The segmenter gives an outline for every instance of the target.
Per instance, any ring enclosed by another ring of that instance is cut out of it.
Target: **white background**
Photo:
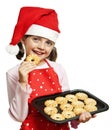
[[[0,79],[1,77],[0,84],[0,130],[4,129],[5,130],[19,130],[20,126],[20,123],[16,122],[9,117],[8,112],[8,101],[7,94],[6,79],[5,74],[8,69],[16,65],[19,61],[16,60],[15,56],[10,55],[6,52],[5,48],[9,43],[11,39],[14,27],[16,23],[18,15],[19,10],[21,6],[39,6],[52,8],[56,9],[59,16],[61,34],[60,35],[56,45],[58,49],[58,58],[57,62],[62,64],[66,70],[68,76],[71,89],[75,89],[77,88],[86,90],[92,93],[104,101],[109,104],[110,108],[108,111],[97,114],[97,118],[93,119],[86,123],[81,124],[78,129],[81,130],[107,129],[111,129],[112,127],[111,123],[112,111],[112,97],[111,93],[112,81],[112,4],[111,0],[51,0],[9,0],[11,1],[4,0],[4,3],[0,3],[0,49],[1,47],[0,54],[1,58],[0,67]]]

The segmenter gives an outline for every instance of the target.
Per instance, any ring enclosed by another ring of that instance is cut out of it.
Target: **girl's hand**
[[[87,112],[82,113],[79,117],[79,120],[75,120],[71,121],[71,127],[76,129],[80,123],[84,123],[88,121],[92,118],[95,118],[97,116],[95,115],[91,115],[91,113]]]
[[[36,67],[35,63],[31,62],[24,61],[24,63],[23,61],[19,68],[19,81],[23,86],[23,84],[27,84],[28,82],[28,76],[29,72],[30,72],[36,68]]]
[[[87,112],[85,112],[83,113],[79,116],[79,122],[82,123],[80,122],[84,123],[90,120],[91,118],[97,116],[95,115],[92,116],[91,113]]]

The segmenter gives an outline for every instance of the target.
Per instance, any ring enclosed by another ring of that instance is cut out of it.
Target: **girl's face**
[[[24,43],[26,51],[26,56],[28,56],[30,54],[35,54],[39,57],[41,61],[48,57],[50,54],[54,46],[54,42],[51,41],[45,38],[38,36],[28,36],[27,38],[23,38],[22,42]]]

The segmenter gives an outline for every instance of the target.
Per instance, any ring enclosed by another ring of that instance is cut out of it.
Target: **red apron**
[[[32,93],[31,94],[28,102],[29,104],[29,113],[27,117],[24,122],[23,122],[20,130],[70,130],[68,123],[61,124],[57,124],[50,121],[49,121],[39,113],[36,109],[31,106],[31,102],[34,98],[47,95],[58,93],[62,91],[60,86],[58,77],[54,70],[49,64],[46,60],[46,62],[49,66],[48,68],[40,69],[36,69],[29,73],[29,77],[28,81],[32,89]]]

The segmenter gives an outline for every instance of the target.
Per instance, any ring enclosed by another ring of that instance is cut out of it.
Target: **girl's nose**
[[[46,43],[40,42],[37,47],[40,49],[44,49],[45,48],[45,44]]]

